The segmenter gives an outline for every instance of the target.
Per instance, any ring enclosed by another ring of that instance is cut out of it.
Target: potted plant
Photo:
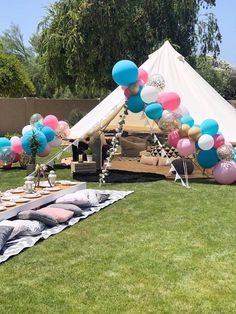
[[[85,153],[87,158],[87,162],[91,162],[93,159],[93,154],[92,156],[93,153],[91,148],[89,147],[86,151],[85,149]]]

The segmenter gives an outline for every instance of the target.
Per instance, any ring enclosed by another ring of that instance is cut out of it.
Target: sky
[[[27,43],[32,34],[36,32],[37,26],[38,24],[46,14],[46,6],[51,3],[55,2],[55,0],[0,0],[0,33],[9,27],[11,23],[19,25],[24,37],[25,42]],[[236,67],[236,20],[235,16],[236,8],[236,0],[216,0],[216,8],[211,9],[216,15],[222,36],[222,43],[220,46],[221,51],[220,58],[235,67]]]

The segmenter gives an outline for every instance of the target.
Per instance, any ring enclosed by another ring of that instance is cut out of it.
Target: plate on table
[[[5,203],[1,203],[0,206],[7,207],[11,207],[16,205],[16,203],[14,202],[3,202]]]
[[[3,196],[1,199],[4,201],[15,201],[15,199],[19,199],[19,197],[11,195],[12,196]]]
[[[61,188],[57,187],[48,187],[44,189],[44,191],[48,191],[52,192],[61,190]]]
[[[62,185],[69,186],[77,185],[77,182],[67,180],[64,180],[60,181],[61,186]]]
[[[22,198],[24,197],[16,199],[15,198],[15,202],[18,203],[25,203],[30,201],[30,199],[26,198]]]
[[[22,188],[17,188],[13,190],[11,190],[11,193],[17,194],[18,193],[23,193],[26,191]]]
[[[34,193],[30,194],[24,194],[23,197],[24,198],[32,199],[41,197],[41,194],[39,193]]]
[[[48,181],[40,181],[39,186],[40,187],[45,188],[50,187],[50,185]]]
[[[6,207],[1,205],[0,207],[0,211],[5,211],[7,208]]]
[[[51,192],[46,190],[42,190],[41,192],[40,190],[40,193],[43,197],[43,195],[47,195],[51,193]]]

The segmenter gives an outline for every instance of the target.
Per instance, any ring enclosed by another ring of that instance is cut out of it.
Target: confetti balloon
[[[166,114],[159,120],[158,124],[160,128],[164,133],[168,133],[174,130],[179,130],[181,126],[180,121],[179,123],[178,117],[175,113],[171,112],[170,112]]]
[[[157,88],[159,89],[157,90],[163,90],[165,87],[165,81],[164,77],[160,74],[155,74],[151,76],[150,77],[148,81],[147,85],[156,87]]]
[[[38,122],[42,123],[43,122],[43,118],[41,114],[37,113],[36,113],[32,115],[30,119],[30,125],[33,126]]]
[[[235,182],[236,180],[236,163],[233,161],[220,161],[220,162],[216,164],[216,165],[213,169],[213,175],[216,181],[221,184],[231,184]]]
[[[230,161],[231,160],[234,158],[234,150],[232,146],[228,145],[224,145],[220,146],[217,150],[217,154],[219,159],[222,160]]]
[[[70,128],[67,122],[63,121],[59,121],[58,124],[56,131],[56,133],[59,137],[63,138],[67,138],[69,136],[70,132]]]

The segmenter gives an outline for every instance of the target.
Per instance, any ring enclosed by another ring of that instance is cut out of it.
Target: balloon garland
[[[20,160],[21,155],[25,155],[29,156],[31,163],[35,163],[36,156],[45,157],[49,155],[51,151],[52,147],[56,147],[61,145],[62,139],[68,137],[70,132],[70,128],[66,121],[58,121],[57,117],[53,115],[48,115],[44,118],[38,113],[36,113],[31,116],[30,120],[30,124],[25,126],[22,130],[22,137],[14,136],[9,140],[5,137],[0,137],[0,165],[5,166],[11,166],[12,163]]]
[[[164,91],[165,81],[161,74],[156,74],[149,77],[148,73],[143,69],[137,67],[131,60],[121,60],[114,65],[112,72],[113,79],[122,89],[127,100],[127,106],[130,111],[136,113],[143,111],[148,118],[154,120],[158,125],[162,132],[166,134],[168,138],[168,144],[177,148],[179,155],[183,157],[189,157],[196,156],[197,163],[204,169],[208,169],[213,168],[213,175],[216,181],[222,184],[230,184],[236,181],[236,152],[230,143],[226,142],[225,138],[219,131],[219,124],[213,119],[207,119],[203,121],[201,125],[196,125],[193,118],[185,107],[181,103],[180,97],[177,93]]]

